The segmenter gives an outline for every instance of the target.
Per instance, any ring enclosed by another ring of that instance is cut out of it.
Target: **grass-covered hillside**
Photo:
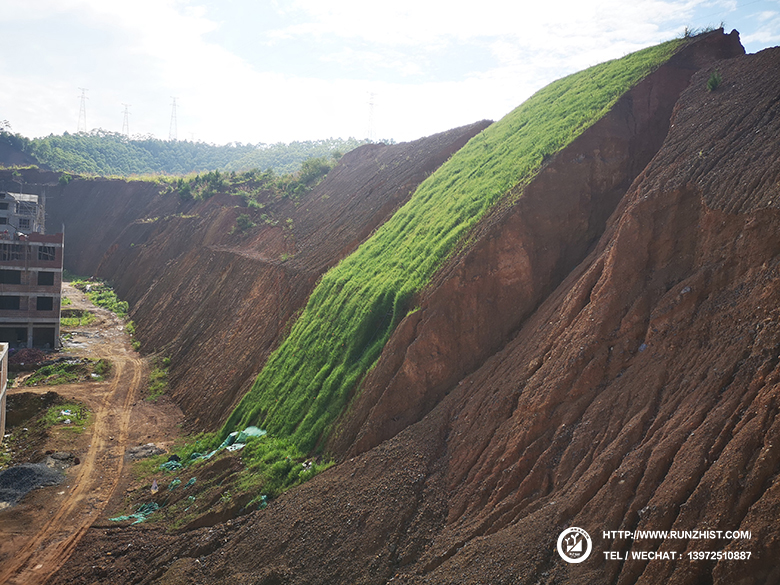
[[[289,437],[304,451],[312,449],[345,407],[356,385],[378,357],[395,326],[409,312],[414,294],[421,290],[471,227],[494,205],[508,195],[509,191],[530,181],[546,158],[555,154],[605,114],[621,95],[670,57],[684,41],[672,41],[594,67],[552,83],[495,124],[474,138],[419,187],[411,200],[354,253],[325,275],[286,339],[268,361],[253,386],[226,423],[225,432],[257,424],[273,435]]]

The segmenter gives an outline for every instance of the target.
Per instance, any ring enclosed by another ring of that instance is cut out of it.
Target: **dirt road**
[[[92,326],[78,330],[66,347],[67,351],[83,357],[111,359],[113,371],[108,382],[75,384],[53,388],[60,394],[86,403],[92,411],[92,422],[81,436],[71,438],[73,445],[62,445],[62,437],[55,439],[55,449],[72,451],[79,456],[80,464],[69,469],[63,484],[32,493],[14,508],[0,511],[0,583],[12,585],[30,585],[44,583],[67,559],[83,535],[108,507],[113,495],[120,499],[126,452],[129,446],[154,440],[161,442],[171,439],[180,413],[171,405],[155,405],[139,399],[146,380],[146,364],[131,347],[122,323],[112,313],[91,306],[82,294],[70,287],[63,291],[73,302],[72,308],[88,308],[99,317]],[[53,389],[45,386],[39,392]],[[26,388],[9,391],[30,391]]]

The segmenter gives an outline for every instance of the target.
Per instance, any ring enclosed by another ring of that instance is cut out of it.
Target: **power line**
[[[130,134],[129,129],[129,110],[130,104],[121,103],[124,107],[123,115],[122,134],[125,134],[129,138]]]
[[[86,111],[86,101],[88,98],[86,96],[87,89],[83,88],[79,88],[81,91],[81,95],[79,96],[80,100],[80,106],[78,122],[77,132],[87,132]]]
[[[172,97],[172,105],[171,118],[169,130],[169,140],[173,141],[177,140],[177,108],[176,97]]]

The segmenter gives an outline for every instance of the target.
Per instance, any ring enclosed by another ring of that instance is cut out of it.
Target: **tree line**
[[[130,138],[123,134],[101,130],[71,134],[67,133],[32,139],[11,133],[9,127],[0,128],[0,140],[32,156],[52,170],[84,175],[115,176],[147,175],[154,174],[181,175],[206,171],[242,171],[250,169],[271,169],[279,174],[296,173],[306,160],[313,158],[333,159],[369,141],[366,140],[333,138],[319,140],[269,144],[262,143],[252,144],[233,143],[225,145],[216,145],[200,142],[163,140],[148,136],[137,136]]]

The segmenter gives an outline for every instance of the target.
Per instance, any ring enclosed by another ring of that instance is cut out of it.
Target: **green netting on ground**
[[[155,502],[150,502],[140,505],[137,511],[133,514],[120,516],[108,519],[111,521],[118,522],[130,520],[136,520],[131,524],[137,524],[143,522],[153,513],[159,509],[159,505]]]

